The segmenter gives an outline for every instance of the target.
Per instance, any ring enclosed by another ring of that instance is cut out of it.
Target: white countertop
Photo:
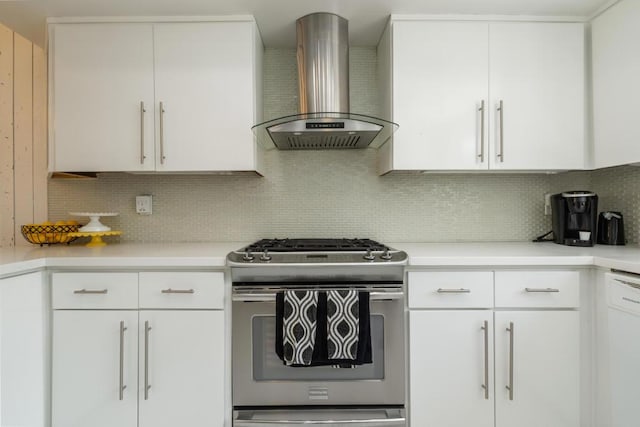
[[[223,243],[195,243],[147,244],[113,244],[98,248],[88,248],[83,245],[61,245],[48,247],[26,246],[7,249],[0,249],[0,276],[15,274],[24,271],[46,267],[85,267],[90,268],[107,267],[174,268],[186,267],[205,268],[215,267],[220,268],[225,267],[226,255],[233,250],[246,246],[244,242],[227,242]]]
[[[477,243],[396,243],[388,244],[392,247],[406,251],[409,255],[409,265],[418,267],[433,266],[593,266],[617,269],[640,274],[640,246],[611,246],[601,245],[585,248],[560,245],[550,242],[535,243],[531,242],[479,242]]]
[[[553,266],[594,266],[618,269],[640,274],[640,246],[614,246],[598,245],[589,248],[573,247],[561,245],[550,242],[535,243],[531,242],[479,242],[477,243],[396,243],[388,244],[392,247],[406,251],[409,255],[409,265],[414,266]]]
[[[242,241],[219,243],[132,244],[127,243],[113,244],[100,248],[89,248],[79,245],[43,247],[31,246],[0,250],[0,277],[45,267],[80,267],[91,268],[108,267],[173,268],[191,267],[196,268],[223,268],[228,252],[246,246]],[[640,274],[640,246],[597,246],[590,248],[569,247],[548,242],[542,243],[520,242],[479,242],[475,243],[388,243],[392,247],[406,251],[409,255],[409,265],[415,267],[459,266],[594,266],[618,269]]]

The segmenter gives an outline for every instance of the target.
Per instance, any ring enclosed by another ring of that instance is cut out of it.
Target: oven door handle
[[[240,291],[234,291],[232,295],[232,300],[239,302],[275,302],[277,292],[271,291],[263,291],[265,292],[257,291],[246,292]],[[400,290],[395,290],[393,291],[370,291],[370,301],[399,300],[404,299],[404,293]]]
[[[352,413],[344,412],[332,419],[315,419],[313,411],[309,411],[308,417],[302,416],[306,410],[291,411],[291,415],[296,414],[295,420],[289,419],[286,412],[280,412],[281,419],[271,419],[276,417],[261,418],[261,412],[269,413],[267,411],[248,411],[237,411],[234,417],[233,427],[276,427],[284,425],[289,426],[307,426],[311,425],[340,427],[344,426],[365,427],[402,427],[406,426],[406,419],[402,410],[396,410],[384,411],[383,417],[364,417],[356,411]]]

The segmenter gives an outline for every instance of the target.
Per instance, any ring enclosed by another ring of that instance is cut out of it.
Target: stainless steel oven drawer
[[[255,427],[308,426],[312,425],[338,427],[403,427],[407,425],[404,409],[398,408],[365,408],[361,409],[281,409],[265,410],[238,410],[234,411],[233,427]]]

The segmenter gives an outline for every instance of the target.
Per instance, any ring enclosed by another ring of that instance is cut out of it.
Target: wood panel
[[[40,223],[48,220],[47,165],[47,64],[46,55],[43,49],[33,44],[33,201],[34,205],[33,214],[35,223]]]
[[[32,81],[33,73],[33,56],[32,43],[14,32],[14,177],[15,241],[15,245],[26,245],[30,244],[20,237],[20,225],[34,222],[33,212],[34,208],[33,197],[33,85]]]
[[[13,31],[0,24],[0,247],[9,247],[14,245],[14,202],[13,193],[14,189],[13,166],[13,48]]]

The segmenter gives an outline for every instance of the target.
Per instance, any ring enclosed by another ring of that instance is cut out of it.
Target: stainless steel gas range
[[[405,426],[405,403],[404,298],[403,277],[407,254],[368,239],[275,239],[260,241],[229,254],[227,259],[232,275],[232,343],[234,427],[323,424],[336,427],[356,424],[365,427]],[[336,344],[341,339],[349,345]]]

